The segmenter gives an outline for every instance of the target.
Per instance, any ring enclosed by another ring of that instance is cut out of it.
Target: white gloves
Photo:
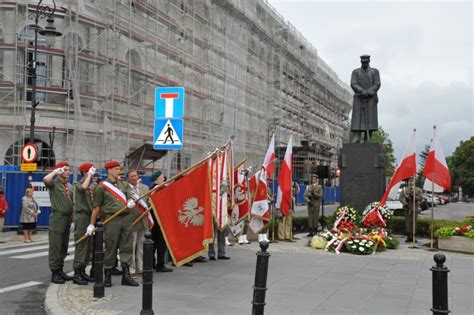
[[[60,168],[58,168],[53,171],[55,175],[59,175],[64,173],[65,171],[66,166]]]
[[[37,215],[41,214],[41,212],[38,208],[37,213]]]
[[[96,168],[92,167],[90,167],[89,171],[88,169],[88,174],[93,175],[96,173]]]
[[[75,230],[75,225],[73,221],[70,226],[70,233],[73,233]]]
[[[136,204],[136,203],[133,199],[129,199],[128,204],[127,202],[127,206],[130,210],[131,209],[135,208]]]
[[[89,224],[86,231],[86,235],[91,236],[92,236],[93,233],[95,229],[95,226],[91,224]]]

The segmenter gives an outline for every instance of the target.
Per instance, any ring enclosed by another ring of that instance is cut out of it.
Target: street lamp
[[[54,44],[55,37],[61,36],[63,34],[55,30],[54,22],[54,18],[53,16],[56,10],[56,2],[53,0],[53,9],[45,5],[41,5],[43,0],[40,0],[37,5],[36,12],[28,16],[34,19],[35,24],[33,26],[34,34],[34,49],[33,58],[30,65],[31,84],[32,88],[31,95],[31,106],[30,129],[29,143],[34,143],[35,119],[35,110],[39,102],[36,101],[36,81],[37,77],[36,72],[37,50],[38,40],[38,34],[45,36],[46,42],[50,45]],[[40,19],[46,18],[47,26],[43,29],[38,24]]]
[[[56,10],[56,2],[53,0],[53,8],[42,4],[42,0],[40,0],[37,5],[36,12],[28,16],[33,19],[35,24],[32,26],[34,33],[34,49],[33,58],[29,66],[29,69],[31,77],[31,84],[32,88],[31,93],[31,106],[30,129],[29,143],[34,144],[35,134],[34,136],[35,128],[35,110],[39,102],[36,101],[36,82],[37,76],[36,71],[38,36],[38,34],[43,35],[46,39],[47,44],[50,45],[54,44],[55,37],[61,36],[63,33],[58,32],[54,26],[54,14]],[[47,26],[43,29],[38,24],[40,19],[46,18]],[[28,180],[31,186],[32,178],[32,171],[29,172]]]

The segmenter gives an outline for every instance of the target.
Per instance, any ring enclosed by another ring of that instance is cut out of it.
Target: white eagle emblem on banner
[[[198,205],[198,200],[195,196],[185,201],[182,209],[178,209],[178,221],[188,227],[190,224],[194,226],[202,226],[204,222],[204,216],[202,213],[204,210],[204,208]]]

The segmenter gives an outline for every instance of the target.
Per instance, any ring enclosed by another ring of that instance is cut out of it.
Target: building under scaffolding
[[[154,88],[160,86],[184,86],[186,90],[184,148],[179,154],[169,151],[172,171],[184,168],[235,135],[236,161],[247,156],[252,164],[262,161],[271,132],[275,130],[277,147],[285,146],[290,133],[296,144],[305,144],[308,149],[303,160],[295,156],[299,176],[306,176],[306,169],[315,164],[336,167],[336,157],[345,133],[345,122],[351,109],[351,91],[319,56],[316,49],[288,22],[264,0],[57,0],[58,8],[54,16],[56,29],[63,34],[51,47],[40,34],[38,41],[37,74],[37,114],[35,140],[41,150],[38,162],[40,169],[64,158],[76,166],[87,160],[102,166],[105,160],[115,159],[144,169],[163,168],[162,157],[166,152],[153,153],[150,148],[153,138]],[[36,1],[0,0],[0,159],[7,165],[19,165],[19,149],[29,138],[31,99],[31,79],[29,69],[34,47],[30,15],[36,8]],[[47,21],[41,20],[43,28]]]

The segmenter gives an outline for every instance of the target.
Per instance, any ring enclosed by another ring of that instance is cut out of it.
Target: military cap
[[[68,162],[64,161],[57,163],[54,168],[54,169],[58,169],[64,167],[69,166]]]
[[[90,168],[94,166],[92,163],[84,163],[80,165],[79,170],[81,173],[85,173],[89,171]]]
[[[161,171],[157,171],[155,172],[151,175],[150,180],[152,183],[156,181],[156,179],[158,179],[162,174],[162,172]]]
[[[315,173],[314,172],[311,176],[313,179],[313,177],[318,178],[318,175]]]
[[[359,57],[363,60],[370,60],[370,55],[366,54],[362,55]]]
[[[113,168],[121,165],[120,164],[120,163],[116,161],[110,161],[106,163],[105,162],[104,168],[107,169]]]

